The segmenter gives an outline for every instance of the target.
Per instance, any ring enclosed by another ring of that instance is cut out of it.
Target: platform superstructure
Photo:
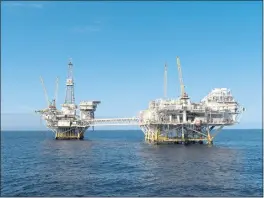
[[[167,65],[165,65],[164,78],[165,78],[164,87],[164,98],[158,99],[150,102],[148,109],[140,112],[139,119],[139,125],[145,135],[145,139],[147,142],[158,143],[181,143],[185,144],[194,143],[205,143],[212,144],[214,139],[217,134],[224,126],[228,126],[236,124],[239,122],[239,118],[244,110],[234,98],[232,95],[230,90],[226,88],[218,88],[214,89],[205,97],[201,101],[197,103],[192,102],[185,90],[182,75],[180,61],[177,56],[177,63],[181,92],[181,97],[174,99],[169,99],[166,97],[167,81]]]
[[[181,92],[179,98],[167,98],[167,75],[168,69],[166,64],[164,70],[164,96],[163,98],[150,101],[147,109],[140,112],[138,116],[130,118],[108,118],[98,119],[94,118],[94,114],[100,101],[81,101],[78,107],[75,103],[74,90],[74,83],[72,71],[73,66],[71,61],[69,62],[68,75],[66,82],[66,92],[65,101],[60,111],[56,108],[56,102],[57,98],[55,93],[55,99],[50,102],[47,95],[43,80],[42,82],[48,105],[46,109],[37,111],[47,123],[47,127],[51,129],[55,134],[55,139],[84,139],[84,133],[89,127],[100,126],[123,125],[136,125],[140,127],[144,133],[146,142],[155,144],[168,143],[178,143],[182,144],[197,143],[203,143],[212,144],[215,137],[224,127],[234,125],[238,123],[244,109],[235,99],[229,89],[225,88],[215,88],[199,102],[193,102],[185,91],[185,87],[183,81],[181,66],[179,57],[177,57],[177,65]],[[58,88],[58,80],[57,82],[57,90]]]
[[[56,86],[55,98],[51,102],[49,101],[44,82],[41,77],[41,80],[44,90],[46,98],[48,104],[48,108],[41,110],[35,112],[40,113],[41,117],[46,121],[46,125],[49,129],[53,131],[56,139],[84,139],[84,132],[90,127],[89,123],[94,117],[94,113],[96,110],[98,104],[100,104],[100,101],[84,101],[80,102],[79,107],[75,103],[74,88],[73,69],[73,65],[71,59],[68,64],[68,76],[66,80],[66,92],[64,104],[61,105],[61,110],[57,109],[56,105],[58,84],[58,78]],[[79,111],[79,115],[77,114]]]

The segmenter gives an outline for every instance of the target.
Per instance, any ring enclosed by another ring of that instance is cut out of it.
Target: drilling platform
[[[55,139],[83,139],[85,131],[90,127],[99,126],[122,125],[135,125],[140,127],[144,134],[146,142],[154,144],[170,143],[179,144],[204,144],[202,143],[212,144],[215,137],[225,126],[229,126],[237,124],[245,108],[240,105],[233,97],[230,90],[226,88],[215,88],[198,103],[193,103],[185,91],[185,87],[183,81],[180,60],[178,56],[176,59],[179,77],[181,92],[180,97],[175,99],[167,99],[167,66],[165,63],[164,72],[164,98],[150,101],[148,109],[139,112],[138,117],[126,118],[116,118],[94,119],[94,113],[100,101],[84,101],[79,104],[80,115],[77,115],[78,106],[75,103],[74,93],[73,68],[71,60],[68,65],[68,77],[66,81],[66,94],[65,101],[60,111],[56,107],[57,96],[55,91],[55,98],[50,102],[47,95],[43,80],[41,79],[48,105],[46,109],[37,111],[47,123],[47,127],[51,129],[55,134]],[[58,77],[57,79],[56,90],[58,89]]]
[[[80,102],[79,106],[79,110],[80,114],[78,116],[77,113],[78,107],[75,103],[74,90],[73,67],[71,59],[68,65],[68,76],[66,82],[66,92],[65,101],[62,105],[61,111],[57,109],[56,105],[58,86],[58,77],[56,83],[55,100],[49,101],[49,100],[43,79],[41,77],[41,82],[43,87],[46,98],[47,104],[48,104],[48,108],[41,110],[36,111],[37,114],[38,112],[46,122],[48,128],[52,130],[55,134],[55,139],[84,139],[84,133],[89,127],[88,121],[94,119],[94,113],[96,110],[98,104],[100,104],[100,101],[84,101]]]

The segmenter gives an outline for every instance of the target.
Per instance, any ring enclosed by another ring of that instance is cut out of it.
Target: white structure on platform
[[[41,78],[49,108],[38,111],[47,122],[47,127],[54,131],[56,139],[83,139],[84,132],[91,126],[128,125],[139,125],[145,135],[145,140],[152,143],[173,142],[175,143],[206,142],[210,145],[217,133],[225,126],[237,124],[242,113],[245,109],[239,105],[232,95],[230,90],[226,88],[215,88],[198,103],[192,102],[186,93],[184,87],[179,58],[177,56],[177,62],[181,91],[181,96],[176,99],[167,99],[167,65],[165,65],[164,78],[164,98],[155,100],[150,102],[148,109],[139,112],[139,116],[131,118],[95,119],[94,113],[100,101],[83,101],[79,104],[79,108],[75,103],[74,92],[74,84],[72,72],[72,64],[70,60],[69,66],[68,77],[66,83],[67,87],[65,101],[60,111],[56,107],[56,98],[50,103],[47,96],[43,80]],[[77,110],[81,112],[77,116]]]
[[[167,65],[165,65],[164,79],[164,98],[151,101],[147,110],[141,111],[139,117],[139,124],[145,134],[146,141],[159,143],[164,142],[184,143],[195,142],[201,142],[205,141],[210,145],[217,133],[225,126],[237,124],[242,113],[245,109],[239,105],[232,95],[230,90],[226,88],[218,88],[214,89],[198,103],[192,102],[184,90],[183,78],[182,77],[180,61],[177,56],[177,62],[181,91],[181,96],[177,99],[166,99],[167,77]]]
[[[66,92],[65,101],[60,111],[56,107],[56,95],[54,101],[49,103],[49,101],[43,80],[41,79],[45,93],[46,99],[48,104],[48,108],[43,110],[35,111],[41,114],[42,118],[46,121],[47,127],[52,130],[55,134],[56,139],[84,139],[84,132],[89,128],[89,124],[94,118],[94,113],[96,110],[98,104],[100,104],[100,101],[82,101],[79,105],[80,116],[77,113],[78,107],[75,103],[74,90],[73,69],[73,65],[71,60],[68,65],[68,77],[66,81]],[[58,79],[57,81],[57,88],[58,86]],[[56,89],[55,96],[57,92]]]

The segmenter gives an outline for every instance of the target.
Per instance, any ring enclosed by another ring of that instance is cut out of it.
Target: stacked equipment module
[[[88,129],[90,125],[90,121],[94,119],[94,113],[96,109],[98,104],[100,104],[100,101],[84,101],[79,104],[80,115],[77,115],[76,112],[78,110],[78,106],[75,104],[74,91],[73,69],[73,65],[71,60],[68,65],[68,77],[66,83],[66,95],[64,104],[62,104],[62,109],[58,110],[56,107],[56,98],[51,102],[49,102],[44,84],[41,78],[42,82],[46,96],[48,104],[48,108],[41,110],[35,112],[40,113],[41,117],[45,120],[48,128],[52,130],[55,134],[55,139],[84,139],[84,132]]]
[[[245,109],[238,104],[233,97],[230,90],[225,88],[217,88],[212,90],[206,97],[202,99],[200,103],[193,103],[185,92],[182,76],[179,58],[177,56],[177,61],[181,91],[181,96],[177,99],[166,99],[167,73],[167,66],[165,65],[164,99],[160,99],[150,102],[148,109],[140,112],[139,119],[139,125],[145,135],[145,141],[158,144],[161,143],[179,143],[183,144],[196,143],[203,143],[212,144],[215,137],[224,126],[229,126],[238,123],[240,115]]]
[[[226,88],[218,88],[214,89],[198,103],[191,102],[190,98],[184,89],[184,85],[182,75],[180,61],[177,56],[177,63],[181,92],[181,96],[176,99],[167,99],[167,65],[165,65],[164,78],[164,98],[156,100],[150,102],[147,110],[141,111],[138,117],[128,118],[116,118],[94,119],[94,113],[100,101],[84,101],[79,104],[80,115],[75,114],[78,108],[75,103],[74,92],[74,84],[72,72],[72,64],[70,60],[69,66],[68,77],[66,83],[67,88],[66,93],[65,102],[62,106],[62,110],[57,110],[56,105],[57,97],[51,102],[49,102],[43,80],[41,79],[45,92],[48,108],[43,110],[37,111],[47,123],[47,127],[51,129],[55,134],[55,139],[83,139],[85,130],[92,126],[128,125],[138,125],[144,133],[146,142],[157,144],[164,143],[179,143],[183,144],[196,143],[203,143],[212,144],[214,139],[224,126],[230,126],[238,123],[240,117],[245,109],[236,101],[232,95],[230,90]]]

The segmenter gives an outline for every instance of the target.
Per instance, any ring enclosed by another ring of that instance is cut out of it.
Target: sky
[[[102,100],[96,111],[96,117],[128,117],[137,116],[140,110],[146,109],[150,100],[163,97],[164,63],[168,64],[168,89],[167,94],[170,99],[180,96],[180,88],[176,64],[176,56],[180,56],[184,83],[186,87],[186,91],[193,101],[198,102],[214,88],[229,87],[236,100],[246,108],[240,123],[232,128],[261,128],[262,114],[262,2],[258,1],[248,2],[239,1],[231,2],[226,1],[216,2],[205,1],[201,2],[179,2],[175,1],[159,2],[39,2],[1,2],[1,126],[2,130],[9,129],[35,129],[41,127],[39,118],[34,114],[34,110],[47,107],[39,76],[43,77],[50,98],[54,97],[55,85],[55,78],[59,76],[59,84],[58,103],[63,104],[65,96],[65,85],[68,61],[71,57],[74,65],[75,95],[77,104],[83,100]]]

